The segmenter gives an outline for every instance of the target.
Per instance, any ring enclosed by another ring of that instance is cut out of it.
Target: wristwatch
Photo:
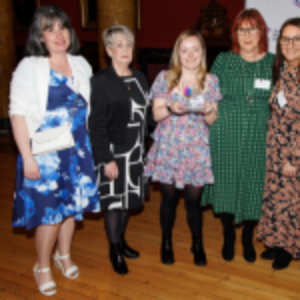
[[[171,108],[169,104],[166,104],[166,107],[169,113],[170,112],[172,115],[174,113]]]

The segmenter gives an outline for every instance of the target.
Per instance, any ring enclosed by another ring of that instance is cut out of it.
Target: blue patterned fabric
[[[94,171],[91,146],[86,126],[87,103],[79,93],[76,97],[74,79],[69,79],[51,69],[50,76],[48,102],[47,108],[43,122],[38,131],[40,131],[62,125],[72,121],[72,131],[75,142],[75,147],[57,152],[36,156],[34,156],[39,166],[41,176],[39,180],[31,180],[24,178],[22,162],[22,158],[19,154],[17,161],[16,183],[14,199],[13,226],[18,227],[25,227],[29,230],[43,224],[56,224],[61,222],[68,217],[73,216],[76,221],[82,220],[84,211],[96,212],[100,211],[100,206]]]

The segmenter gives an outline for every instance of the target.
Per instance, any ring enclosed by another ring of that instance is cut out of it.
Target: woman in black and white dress
[[[145,184],[143,175],[144,135],[147,101],[146,97],[147,85],[146,79],[139,71],[129,68],[133,55],[134,37],[130,29],[122,25],[115,25],[103,31],[103,40],[107,53],[110,57],[112,62],[111,66],[97,73],[91,80],[92,91],[91,98],[91,111],[89,121],[89,126],[95,161],[99,192],[101,199],[101,208],[106,211],[104,216],[107,235],[110,243],[110,260],[115,271],[120,274],[128,274],[128,269],[123,257],[132,258],[137,258],[139,253],[127,245],[124,235],[131,209],[136,209],[143,205]]]

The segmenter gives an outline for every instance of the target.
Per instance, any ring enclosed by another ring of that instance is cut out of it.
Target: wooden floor
[[[54,277],[58,285],[58,293],[52,299],[106,299],[110,300],[117,299],[230,299],[300,299],[300,265],[298,261],[293,261],[288,269],[281,271],[272,271],[271,262],[261,260],[258,255],[257,261],[253,264],[245,262],[242,256],[241,237],[241,229],[237,228],[236,256],[232,262],[226,262],[221,258],[222,236],[220,220],[214,216],[211,209],[207,209],[204,214],[204,242],[208,260],[207,267],[198,267],[193,264],[190,251],[191,239],[187,224],[184,204],[181,199],[177,209],[177,217],[173,234],[174,238],[175,264],[171,266],[166,266],[160,263],[159,256],[160,241],[161,235],[158,216],[159,212],[160,196],[158,191],[153,185],[150,198],[145,204],[144,209],[131,217],[128,228],[127,239],[130,244],[141,252],[141,257],[136,260],[127,260],[130,273],[124,277],[114,273],[108,260],[108,245],[104,230],[103,215],[88,216],[84,223],[79,225],[75,235],[72,251],[73,258],[80,268],[81,274],[79,278],[72,282],[64,278],[57,269],[53,268]],[[10,137],[0,136],[0,221],[1,238],[0,255],[0,299],[46,299],[37,290],[31,270],[35,262],[35,256],[33,235],[14,231],[11,226],[12,204],[15,170],[16,151]],[[263,250],[263,243],[255,241],[258,254]]]

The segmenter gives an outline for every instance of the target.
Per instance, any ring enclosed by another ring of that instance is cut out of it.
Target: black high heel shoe
[[[110,260],[112,264],[114,271],[119,274],[124,275],[128,273],[128,268],[124,259],[122,255],[122,251],[120,243],[110,243]]]
[[[140,253],[129,246],[124,238],[124,232],[121,236],[120,242],[122,251],[122,254],[126,257],[131,259],[138,258],[140,255]]]
[[[172,247],[172,239],[171,234],[168,235],[164,234],[162,235],[161,254],[161,262],[164,264],[173,264],[174,262],[174,255]]]

